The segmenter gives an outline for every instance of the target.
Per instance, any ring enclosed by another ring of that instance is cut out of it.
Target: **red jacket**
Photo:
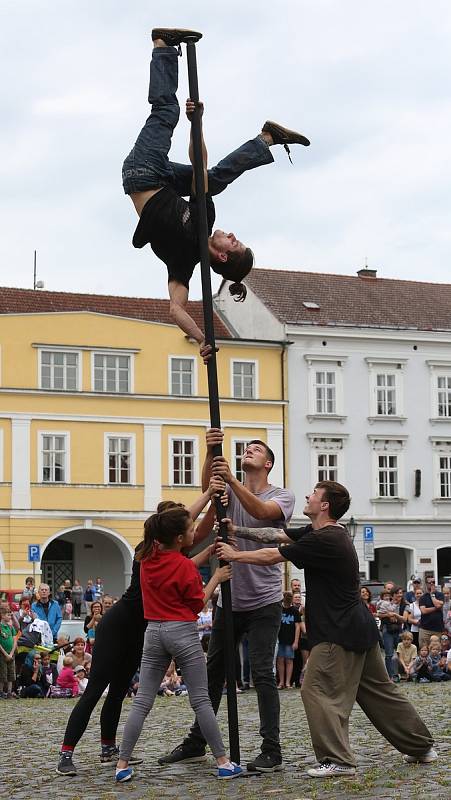
[[[168,551],[155,548],[151,556],[141,562],[140,576],[145,620],[195,621],[204,604],[204,594],[201,577],[197,568],[191,560],[177,551]]]
[[[72,696],[74,697],[78,695],[79,691],[79,684],[75,676],[74,671],[72,667],[66,666],[61,671],[57,679],[57,685],[63,688],[72,690]]]

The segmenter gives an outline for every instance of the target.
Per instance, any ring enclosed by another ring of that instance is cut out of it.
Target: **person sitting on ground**
[[[417,648],[413,643],[413,634],[409,631],[404,631],[401,635],[401,641],[398,643],[396,653],[393,657],[393,674],[395,679],[399,680],[400,677],[409,680],[411,676],[410,673],[410,668],[412,664],[417,656]]]
[[[0,695],[9,699],[13,696],[13,688],[16,678],[14,655],[17,647],[17,640],[12,623],[12,616],[11,612],[5,609],[0,612]]]
[[[57,685],[58,673],[56,665],[52,663],[50,653],[43,651],[41,655],[41,683],[44,696],[47,697],[51,687]]]
[[[106,593],[103,597],[102,602],[103,614],[105,614],[108,610],[112,608],[114,604],[114,600],[112,596],[107,594]]]
[[[79,695],[83,694],[87,686],[88,682],[88,678],[85,667],[83,665],[79,665],[74,667],[74,675],[78,683],[78,693]]]
[[[151,112],[132,150],[124,162],[122,172],[124,193],[131,197],[140,220],[133,236],[133,245],[139,249],[149,243],[153,251],[167,266],[171,317],[187,336],[199,342],[202,357],[208,358],[209,346],[205,347],[204,334],[187,311],[189,283],[196,265],[200,259],[200,248],[198,236],[198,213],[192,167],[194,160],[192,138],[189,147],[190,166],[170,162],[168,158],[173,133],[179,119],[180,110],[176,94],[178,86],[178,68],[177,47],[190,37],[197,41],[202,34],[192,31],[155,28],[152,32],[153,48],[150,70],[149,100]],[[207,151],[202,137],[202,153],[206,198],[208,233],[208,253],[212,270],[232,283],[229,289],[235,300],[240,301],[246,298],[246,287],[241,282],[254,266],[253,252],[232,234],[216,229],[212,234],[215,212],[212,196],[218,194],[243,173],[256,167],[273,162],[270,146],[278,144],[295,144],[310,145],[309,140],[303,135],[267,120],[260,134],[223,159],[211,170],[207,170]],[[196,106],[190,99],[186,107],[188,119],[192,119]],[[196,105],[202,117],[203,107],[200,103]]]
[[[72,697],[78,696],[78,682],[75,677],[73,666],[73,659],[72,655],[66,655],[63,660],[63,668],[59,674],[57,680],[57,686],[63,689],[70,690]]]
[[[451,640],[448,634],[444,633],[443,633],[440,638],[441,654],[446,657],[451,646]]]
[[[41,583],[38,590],[38,598],[32,605],[32,610],[40,620],[47,621],[50,627],[55,641],[56,641],[62,621],[62,614],[60,606],[55,600],[50,599],[50,588],[46,583]]]
[[[299,643],[301,624],[301,620],[299,612],[293,605],[293,594],[290,592],[283,592],[281,623],[278,636],[278,648],[277,652],[276,665],[278,677],[278,689],[291,688],[291,683],[293,670],[294,656],[299,647]]]
[[[432,666],[431,678],[432,682],[441,682],[450,680],[450,677],[446,669],[446,657],[443,656],[441,652],[440,643],[434,642],[430,642],[429,647],[429,656],[431,660]]]
[[[172,660],[160,685],[160,688],[158,692],[159,695],[170,696],[178,694],[182,691],[182,679],[177,673],[177,672],[174,660]],[[183,684],[183,688],[186,692],[186,688]]]
[[[427,645],[420,647],[419,654],[411,666],[410,672],[414,681],[418,683],[427,683],[431,682],[432,665],[432,661],[429,655],[429,650]]]
[[[31,650],[26,656],[25,660],[21,668],[17,681],[18,693],[21,698],[40,698],[44,697],[41,679],[41,654],[35,650]]]
[[[76,637],[72,644],[72,648],[73,666],[74,670],[77,666],[81,666],[85,667],[87,663],[91,661],[92,657],[90,653],[86,652],[85,648],[86,644],[85,640],[81,637]]]

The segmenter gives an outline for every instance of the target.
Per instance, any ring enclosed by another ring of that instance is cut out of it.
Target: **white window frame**
[[[237,473],[236,467],[237,455],[237,446],[243,444],[246,446],[252,440],[252,436],[246,439],[235,437],[231,439],[231,459],[232,473],[238,480],[242,480]]]
[[[198,392],[198,379],[197,358],[185,355],[168,355],[168,391],[169,395],[182,398],[187,398],[197,396]],[[173,374],[172,368],[174,359],[181,359],[192,362],[192,393],[188,395],[180,394],[175,394],[173,390],[172,374]]]
[[[122,432],[112,431],[114,432],[104,432],[104,484],[115,488],[122,487],[132,486],[136,485],[136,433]],[[109,480],[109,440],[113,438],[116,439],[130,439],[130,481],[127,483],[111,483]]]
[[[333,419],[343,422],[347,418],[344,414],[344,392],[343,367],[348,357],[338,355],[306,354],[303,356],[307,363],[308,369],[308,408],[307,419],[310,421],[321,419]],[[322,413],[317,411],[316,398],[316,372],[335,372],[335,411],[332,413],[324,412]]]
[[[199,437],[195,435],[190,436],[178,435],[170,435],[168,438],[168,455],[169,477],[169,486],[176,488],[188,488],[200,486],[199,475]],[[193,442],[193,484],[174,484],[174,462],[173,443],[176,441],[189,441]]]
[[[441,377],[451,378],[451,361],[433,361],[429,360],[426,362],[429,367],[430,373],[431,409],[431,421],[444,423],[448,422],[451,423],[451,416],[439,416],[439,407],[438,396],[439,392],[438,385],[438,378]]]
[[[135,355],[134,351],[122,350],[107,350],[99,348],[101,349],[94,349],[91,353],[91,391],[96,392],[96,394],[102,394],[106,395],[110,394],[121,395],[129,395],[134,393],[134,377]],[[117,392],[105,391],[100,392],[95,389],[95,355],[122,357],[128,357],[130,366],[129,373],[129,388],[128,392]]]
[[[38,457],[37,461],[38,465],[38,482],[46,486],[64,485],[71,483],[71,474],[70,465],[71,461],[70,438],[70,431],[54,430],[39,430],[37,433],[37,453]],[[44,481],[43,476],[43,470],[44,466],[43,461],[43,436],[53,436],[64,437],[65,441],[65,472],[64,481]]]
[[[341,483],[345,483],[344,454],[344,449],[348,436],[343,434],[339,435],[316,433],[307,433],[310,443],[311,486],[319,482],[319,471],[318,460],[320,455],[328,455],[332,454],[337,456],[337,476],[336,480]]]
[[[447,457],[450,461],[450,474],[451,472],[451,437],[447,438],[443,437],[443,438],[430,437],[433,453],[433,487],[434,501],[445,502],[451,502],[451,474],[450,477],[449,494],[446,498],[441,496],[441,477],[440,459],[443,457]]]
[[[259,363],[257,359],[245,358],[242,359],[238,358],[233,358],[230,362],[230,395],[233,399],[240,400],[250,401],[259,399]],[[252,364],[254,367],[254,391],[251,398],[234,396],[234,363]]]
[[[406,419],[404,411],[404,369],[407,359],[373,358],[369,357],[365,359],[367,363],[369,371],[369,396],[370,400],[369,415],[369,419],[372,423],[377,420],[391,420],[404,422]],[[395,400],[396,414],[378,414],[378,391],[381,387],[377,387],[377,375],[395,375]]]
[[[83,354],[81,350],[75,348],[60,346],[38,347],[38,388],[45,391],[53,391],[82,392],[82,360]],[[77,355],[77,384],[76,389],[45,389],[42,385],[42,352],[49,353],[60,353],[73,355]]]
[[[397,502],[405,503],[405,464],[404,451],[407,438],[395,434],[391,436],[382,435],[378,436],[369,436],[372,447],[373,484],[374,490],[371,500],[374,502]],[[397,456],[397,483],[398,493],[394,496],[382,496],[379,492],[379,456]]]

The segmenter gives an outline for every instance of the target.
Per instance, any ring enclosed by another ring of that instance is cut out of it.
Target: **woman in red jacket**
[[[218,763],[218,779],[236,778],[243,771],[226,757],[224,745],[208,694],[206,665],[197,630],[197,616],[219,583],[231,578],[230,566],[218,568],[204,590],[195,559],[188,559],[181,551],[192,546],[194,538],[194,524],[188,510],[179,506],[173,506],[150,517],[145,523],[144,544],[135,557],[141,562],[141,584],[145,618],[148,622],[140,671],[139,689],[125,725],[116,772],[116,782],[129,781],[134,771],[127,765],[134,747],[141,733],[144,722],[152,707],[160,685],[172,659],[176,660],[188,689],[191,706],[196,713],[203,734]]]

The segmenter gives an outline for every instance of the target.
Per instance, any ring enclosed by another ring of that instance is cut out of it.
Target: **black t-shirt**
[[[316,531],[309,525],[299,529],[287,529],[286,534],[293,540],[293,544],[278,546],[281,555],[305,571],[306,596],[305,621],[310,648],[322,642],[335,643],[350,651],[363,652],[369,649],[379,641],[377,625],[370,611],[360,597],[359,565],[357,555],[353,544],[346,529],[338,526],[328,526]]]
[[[423,613],[421,616],[419,627],[431,631],[439,633],[443,631],[444,627],[443,614],[443,606],[433,612],[425,615]],[[430,593],[424,593],[419,600],[419,607],[423,606],[427,608],[430,608],[434,606]],[[444,601],[444,595],[439,591],[434,591],[434,594],[437,600]]]
[[[292,646],[295,638],[295,627],[296,623],[300,623],[301,620],[299,612],[293,605],[288,608],[282,606],[282,610],[281,623],[278,636],[278,639],[281,644]]]
[[[178,195],[170,185],[163,188],[146,202],[132,240],[134,247],[141,248],[149,242],[153,251],[167,266],[169,281],[174,280],[182,284],[187,288],[195,267],[200,259],[198,236],[198,209],[195,195],[190,197],[189,202]],[[210,236],[215,218],[215,209],[211,196],[206,194],[208,232]]]

